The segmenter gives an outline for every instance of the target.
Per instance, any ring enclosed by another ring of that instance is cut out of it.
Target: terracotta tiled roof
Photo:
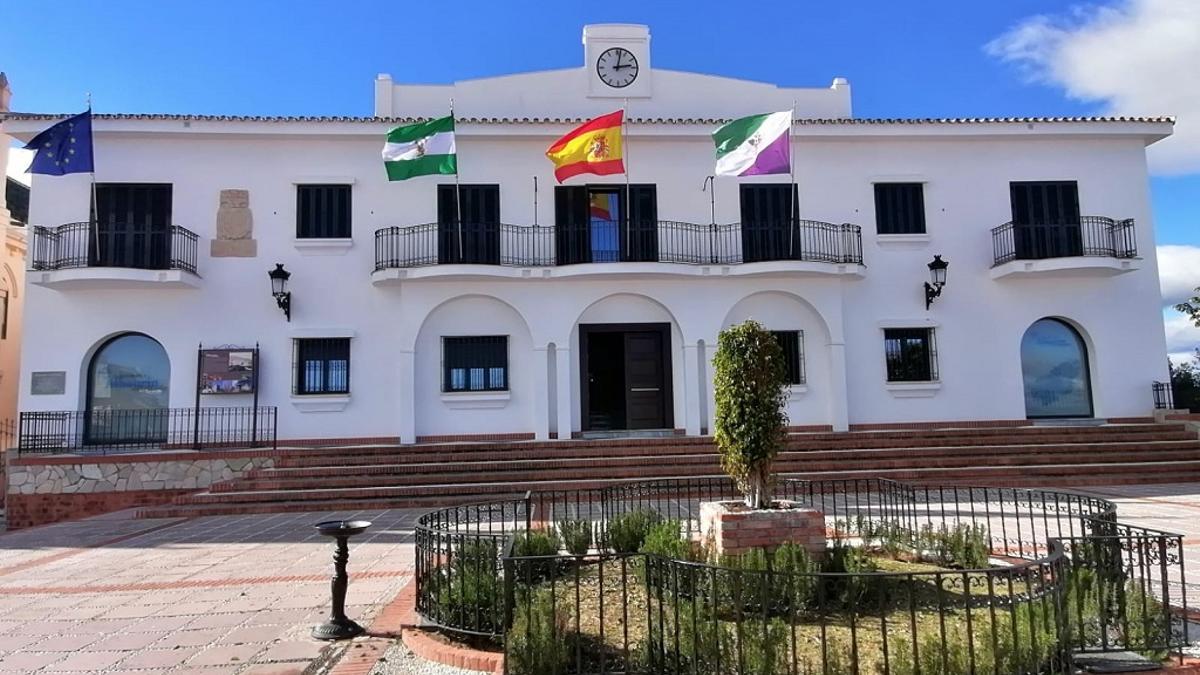
[[[963,124],[1063,123],[1175,123],[1175,118],[1168,116],[1077,116],[1073,117],[978,117],[954,118],[796,118],[797,125],[940,125]],[[413,123],[429,119],[416,117],[330,116],[258,116],[236,115],[140,114],[114,114],[96,113],[93,118],[100,120],[194,121],[209,122],[338,123],[389,124]],[[465,116],[457,118],[460,123],[481,124],[520,124],[581,123],[587,119],[580,117],[486,117]],[[636,124],[720,124],[731,121],[727,118],[687,117],[630,117],[629,122]],[[55,114],[12,112],[2,117],[17,120],[40,120],[51,121],[67,118],[68,114]]]

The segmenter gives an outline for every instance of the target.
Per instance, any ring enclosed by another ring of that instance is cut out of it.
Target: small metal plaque
[[[31,387],[30,391],[32,395],[61,395],[65,393],[66,371],[40,371],[42,372],[31,372]]]

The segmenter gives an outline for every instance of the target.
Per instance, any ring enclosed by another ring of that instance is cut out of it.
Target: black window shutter
[[[621,223],[622,228],[628,228],[628,237],[621,237],[622,261],[637,262],[654,262],[658,261],[657,219],[657,207],[656,184],[636,184],[629,186],[628,200],[628,223]]]
[[[740,192],[743,262],[753,262],[796,258],[799,251],[800,237],[791,230],[793,220],[798,218],[799,208],[798,187],[794,184],[741,184]]]
[[[883,184],[874,185],[877,229],[878,234],[922,234],[926,232],[925,212],[923,194],[923,185],[919,183],[899,183]]]
[[[588,192],[586,186],[555,186],[555,201],[556,261],[560,265],[591,262],[591,254],[589,236],[589,215]]]
[[[351,222],[351,185],[297,185],[297,223],[296,234],[297,238],[348,238],[352,237]]]
[[[1078,185],[1075,181],[1019,181],[1010,183],[1010,195],[1015,253],[1018,259],[1036,259],[1053,257],[1082,255],[1082,241],[1079,210]]]

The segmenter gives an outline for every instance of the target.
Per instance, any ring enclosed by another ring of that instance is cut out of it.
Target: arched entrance
[[[1045,317],[1032,324],[1023,336],[1021,344],[1021,358],[1027,418],[1058,418],[1093,417],[1093,411],[1088,354],[1086,344],[1077,330],[1062,320]]]
[[[116,443],[165,441],[167,436],[167,411],[169,404],[170,365],[166,351],[156,340],[139,333],[125,333],[110,339],[97,349],[88,366],[86,400],[86,440],[91,443]]]

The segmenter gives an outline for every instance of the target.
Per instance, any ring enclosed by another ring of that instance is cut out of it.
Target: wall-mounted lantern
[[[930,275],[930,281],[924,283],[925,293],[926,309],[929,309],[934,299],[940,296],[946,281],[948,262],[944,261],[940,255],[935,255],[933,261],[928,264]]]
[[[290,304],[291,294],[287,289],[287,284],[291,274],[284,267],[282,263],[276,263],[275,269],[269,271],[268,275],[271,281],[272,294],[276,301],[278,306],[284,313],[290,323]]]

